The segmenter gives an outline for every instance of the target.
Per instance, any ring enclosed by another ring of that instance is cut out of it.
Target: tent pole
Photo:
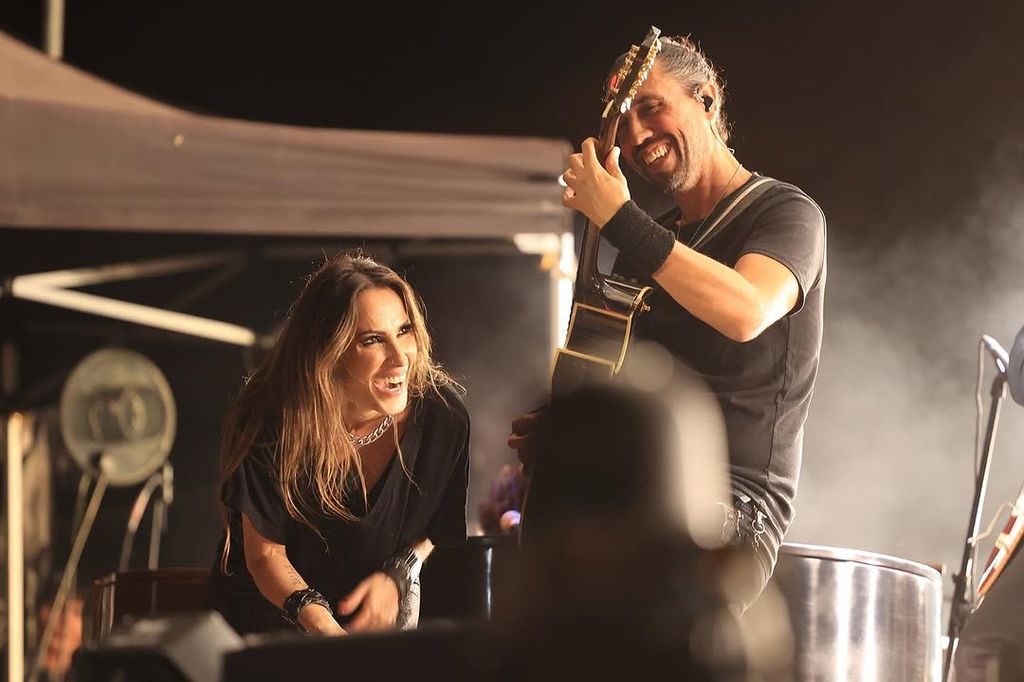
[[[17,276],[10,280],[8,294],[14,297],[149,326],[242,346],[253,346],[258,340],[254,331],[244,327],[215,320],[77,291],[70,288],[188,271],[228,262],[233,259],[232,254],[213,254],[204,256],[169,258],[45,272]]]
[[[65,14],[64,0],[46,0],[45,36],[45,52],[53,59],[59,61],[63,59],[64,35],[64,22]]]
[[[24,680],[24,591],[23,492],[22,488],[23,474],[23,456],[22,439],[23,419],[20,413],[14,412],[6,416],[6,439],[7,567],[7,680]]]
[[[13,297],[134,323],[236,345],[253,346],[258,340],[254,331],[241,326],[200,317],[66,289],[21,283],[15,277],[12,288]]]
[[[566,340],[573,300],[573,290],[577,266],[574,235],[571,231],[562,234],[560,239],[559,262],[557,269],[557,287],[555,299],[555,345],[550,354],[553,359],[557,350],[562,347]]]

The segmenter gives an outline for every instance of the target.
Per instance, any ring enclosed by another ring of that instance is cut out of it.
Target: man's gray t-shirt
[[[826,273],[824,216],[816,204],[796,186],[774,181],[772,186],[748,204],[714,235],[699,245],[698,251],[732,268],[744,254],[759,253],[774,259],[792,271],[800,288],[797,303],[793,310],[747,343],[734,342],[688,312],[651,280],[639,280],[656,288],[649,300],[651,312],[636,317],[636,337],[657,341],[709,383],[722,408],[729,442],[732,489],[758,500],[769,515],[773,557],[793,516],[793,503],[801,464],[803,431],[817,370],[822,334],[822,309]],[[701,227],[700,223],[678,225],[680,211],[676,209],[657,220],[686,244]],[[723,209],[761,176],[756,175],[721,201],[706,221],[711,225]],[[620,255],[613,270],[618,275],[636,277],[627,260]]]

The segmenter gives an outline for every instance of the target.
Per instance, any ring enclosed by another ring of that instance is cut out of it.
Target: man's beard
[[[658,183],[660,190],[667,195],[672,195],[683,186],[686,176],[686,169],[679,169],[673,173],[664,181]]]

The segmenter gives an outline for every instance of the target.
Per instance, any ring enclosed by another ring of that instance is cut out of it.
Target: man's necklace
[[[351,433],[347,434],[350,442],[358,447],[367,445],[376,441],[388,430],[393,421],[392,415],[386,415],[380,424],[369,434],[362,436],[356,436]]]
[[[703,236],[703,228],[708,219],[715,211],[728,192],[739,171],[743,166],[739,163],[716,201],[713,205],[711,209],[701,221],[690,239],[685,243],[689,247],[697,243]],[[682,225],[682,217],[681,215],[676,227],[676,234],[677,240],[681,241],[680,233]]]

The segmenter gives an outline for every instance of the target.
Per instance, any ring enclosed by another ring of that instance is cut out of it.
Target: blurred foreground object
[[[226,622],[220,614],[214,611],[205,611],[157,618],[153,617],[125,621],[100,642],[87,645],[76,654],[70,679],[74,682],[96,682],[114,680],[125,682],[218,682],[222,679],[223,657],[228,653],[242,647],[242,639]]]
[[[758,567],[753,556],[723,543],[723,506],[729,500],[724,451],[709,446],[716,438],[693,431],[716,429],[714,420],[699,424],[683,417],[701,403],[701,394],[695,384],[668,401],[664,389],[657,393],[622,384],[593,385],[559,396],[541,418],[534,436],[536,463],[526,504],[517,567],[496,590],[496,626],[517,658],[522,677],[569,675],[576,677],[651,679],[654,675],[696,680],[786,679],[787,646],[792,640],[773,636],[788,629],[781,600],[766,600],[764,629],[783,662],[773,661],[771,673],[749,669],[750,658],[737,614],[748,600]]]

